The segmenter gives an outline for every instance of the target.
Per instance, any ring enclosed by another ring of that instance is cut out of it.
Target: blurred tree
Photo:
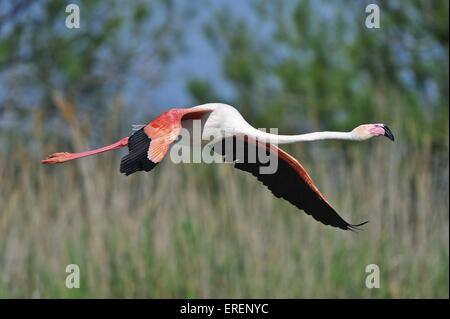
[[[37,1],[20,0],[0,3],[0,88],[0,108],[14,118],[21,120],[28,117],[31,110],[37,111],[44,120],[55,118],[55,92],[75,102],[76,114],[87,114],[96,121],[100,120],[102,114],[114,107],[113,100],[122,95],[129,85],[146,87],[140,96],[133,100],[136,104],[143,103],[142,97],[161,80],[161,69],[173,58],[174,54],[182,45],[182,23],[192,15],[192,10],[183,5],[180,1],[138,1],[125,4],[121,0],[108,1],[88,0],[72,1],[48,0]],[[69,29],[65,27],[66,12],[65,7],[70,3],[76,3],[80,6],[81,29]]]
[[[410,139],[420,140],[431,136],[435,144],[448,146],[448,1],[399,1],[379,2],[381,13],[381,29],[367,29],[364,24],[366,16],[365,8],[369,1],[343,1],[331,3],[327,1],[294,0],[279,2],[253,2],[252,12],[257,12],[255,17],[246,12],[231,11],[226,6],[220,8],[213,19],[205,25],[205,33],[214,49],[221,54],[223,75],[235,90],[233,103],[241,108],[244,114],[263,127],[278,125],[287,126],[292,131],[318,129],[346,129],[367,121],[398,122]],[[198,89],[211,90],[216,88],[200,84],[200,79],[196,79],[196,86],[190,87],[193,98],[200,102],[211,94]]]

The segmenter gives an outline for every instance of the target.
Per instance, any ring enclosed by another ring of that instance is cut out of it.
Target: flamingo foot
[[[63,152],[57,152],[59,153],[54,153],[48,156],[47,157],[47,158],[41,161],[41,163],[46,164],[58,164],[63,163],[70,160],[75,159],[74,155],[73,153]]]

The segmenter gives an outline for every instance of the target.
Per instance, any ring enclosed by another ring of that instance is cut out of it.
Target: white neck
[[[252,136],[270,143],[277,144],[287,144],[299,142],[313,141],[322,140],[351,140],[353,141],[358,140],[352,132],[336,132],[330,131],[316,132],[298,135],[279,135],[268,133],[255,129],[251,131],[251,136]]]

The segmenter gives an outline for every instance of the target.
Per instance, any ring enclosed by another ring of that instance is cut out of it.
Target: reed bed
[[[448,152],[437,154],[426,141],[419,145],[403,142],[400,133],[395,143],[379,139],[363,143],[321,142],[298,145],[287,149],[303,163],[319,186],[343,217],[352,222],[370,221],[361,232],[346,232],[320,224],[285,201],[277,199],[253,177],[224,164],[174,164],[167,160],[149,173],[140,173],[125,177],[118,170],[121,152],[104,154],[59,166],[42,166],[39,161],[47,154],[62,149],[89,148],[80,134],[72,133],[69,141],[62,135],[46,137],[43,132],[34,133],[34,141],[16,130],[2,133],[0,167],[0,204],[0,297],[65,298],[141,297],[146,298],[196,297],[295,298],[433,298],[449,298],[449,219]],[[67,289],[65,266],[73,263],[80,266],[81,284],[80,289]],[[380,268],[380,289],[368,289],[365,285],[367,264],[377,264]],[[105,129],[105,144],[119,138],[111,127]]]

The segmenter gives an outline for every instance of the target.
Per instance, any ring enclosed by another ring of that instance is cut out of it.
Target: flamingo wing
[[[147,125],[135,131],[128,141],[128,145],[129,153],[122,158],[120,170],[124,174],[129,175],[138,171],[150,171],[163,159],[171,145],[177,138],[180,133],[182,125],[182,120],[187,119],[192,119],[201,118],[205,113],[213,111],[211,108],[203,107],[194,107],[185,109],[175,108],[165,112],[160,115]]]
[[[353,230],[367,222],[355,225],[350,224],[343,219],[328,202],[318,188],[299,161],[283,150],[272,144],[259,142],[246,138],[244,142],[244,152],[239,152],[234,149],[232,158],[227,158],[227,154],[224,154],[226,147],[222,147],[218,153],[224,155],[226,160],[231,160],[235,162],[234,167],[238,169],[252,174],[270,190],[275,197],[284,199],[314,218],[321,223],[346,230]],[[257,147],[265,150],[267,155],[278,157],[278,166],[276,170],[273,174],[262,174],[261,170],[264,166],[268,167],[268,163],[262,163],[257,156],[250,161],[248,156],[249,143],[256,144]]]
[[[148,136],[144,131],[144,128],[141,128],[133,133],[128,140],[128,154],[124,156],[121,160],[120,167],[120,172],[128,176],[129,175],[139,171],[150,171],[158,164],[148,159],[147,155],[151,140]]]
[[[212,109],[207,107],[193,107],[195,108],[177,109],[172,109],[163,113],[144,128],[144,131],[151,140],[150,146],[148,150],[148,159],[155,163],[159,163],[163,159],[172,143],[176,140],[180,133],[182,126],[182,119],[192,119],[201,118],[204,114],[212,111]]]

